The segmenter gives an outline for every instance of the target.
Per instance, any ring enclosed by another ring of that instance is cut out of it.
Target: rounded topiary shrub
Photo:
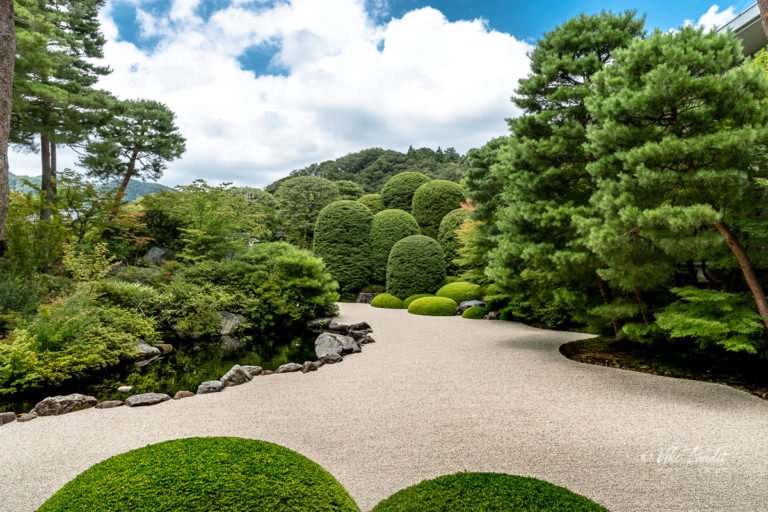
[[[473,319],[483,319],[485,315],[485,308],[478,306],[472,306],[464,311],[462,314],[462,318]]]
[[[403,301],[403,306],[406,310],[409,307],[412,302],[418,299],[426,297],[432,297],[435,295],[431,294],[416,294],[408,297]]]
[[[412,207],[412,201],[414,194],[419,187],[424,184],[431,181],[431,178],[421,173],[415,172],[404,172],[396,175],[389,179],[382,188],[381,194],[386,208],[410,211]]]
[[[459,184],[444,180],[434,180],[420,186],[413,195],[411,212],[421,228],[422,233],[437,239],[439,227],[443,217],[455,209],[459,208],[465,197],[465,191]]]
[[[365,205],[374,214],[375,214],[385,209],[385,207],[382,196],[379,194],[366,194],[356,200]]]
[[[453,512],[473,510],[488,512],[509,512],[514,511],[537,512],[609,512],[605,508],[586,498],[563,488],[538,479],[494,473],[459,473],[425,481],[400,491],[380,503],[374,508],[374,512]]]
[[[399,297],[407,297],[421,293],[431,293],[440,286],[444,276],[444,254],[442,248],[436,240],[422,235],[412,235],[397,242],[390,252],[388,260],[386,281],[387,287],[387,292]]]
[[[315,228],[314,249],[315,254],[323,259],[331,275],[339,282],[340,292],[347,296],[358,291],[368,283],[370,274],[370,230],[373,219],[371,212],[360,202],[345,200],[332,203],[324,208],[319,214]]]
[[[396,309],[402,309],[404,306],[402,300],[395,296],[387,293],[383,293],[376,296],[371,302],[371,306],[379,308]]]
[[[385,283],[387,264],[390,252],[395,243],[402,239],[412,235],[420,234],[420,229],[415,219],[408,213],[402,210],[394,209],[389,209],[377,213],[374,217],[370,233],[371,243],[371,281]]]
[[[347,180],[342,180],[334,182],[339,190],[339,192],[342,200],[357,200],[364,195],[364,191],[362,187],[358,184],[354,182]]]
[[[465,282],[455,282],[444,285],[436,293],[437,296],[450,298],[460,304],[462,302],[472,300],[478,300],[482,298],[483,294],[482,287],[473,283]]]
[[[455,262],[459,255],[458,251],[462,244],[459,240],[456,234],[456,230],[470,217],[470,212],[462,208],[458,208],[447,213],[440,222],[437,240],[442,246],[446,256],[446,269],[448,273],[459,271],[459,266]]]
[[[180,510],[191,512],[278,510],[360,511],[353,500],[335,478],[314,462],[289,449],[268,442],[226,437],[180,439],[152,445],[115,456],[93,466],[67,484],[55,494],[38,510],[44,512],[90,512]]]
[[[431,316],[452,316],[456,314],[459,305],[454,301],[450,299],[442,297],[424,297],[413,301],[408,308],[408,312],[412,314]]]

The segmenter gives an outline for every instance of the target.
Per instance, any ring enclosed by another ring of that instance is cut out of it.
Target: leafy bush
[[[460,207],[465,198],[465,191],[459,184],[444,180],[435,180],[422,185],[414,192],[411,212],[421,228],[422,233],[437,239],[439,227],[443,218],[450,212]]]
[[[356,293],[368,282],[370,274],[370,234],[373,216],[364,205],[355,201],[337,201],[324,208],[319,214],[315,230],[314,249],[315,254],[324,260],[329,271],[338,282],[342,295]]]
[[[367,207],[374,215],[381,211],[385,209],[385,207],[382,196],[379,194],[367,194],[356,200],[361,203]]]
[[[154,315],[160,314],[163,309],[170,301],[170,297],[153,287],[140,283],[128,282],[115,279],[109,279],[98,282],[94,286],[94,293],[104,301],[115,306],[138,311],[145,314]]]
[[[341,198],[337,185],[329,180],[313,176],[302,176],[285,180],[275,193],[280,205],[280,218],[287,240],[303,248],[311,247],[317,218],[321,210],[333,202]]]
[[[14,272],[30,275],[36,272],[42,272],[49,268],[58,261],[62,254],[67,236],[66,228],[61,217],[56,215],[49,220],[40,220],[39,215],[41,204],[40,196],[31,194],[26,195],[12,194],[5,232],[5,239],[7,243],[7,250],[4,255]]]
[[[371,303],[371,306],[379,308],[396,309],[402,309],[404,305],[403,301],[397,297],[390,294],[385,293],[375,296]]]
[[[463,311],[462,315],[463,318],[472,319],[483,319],[485,316],[485,308],[478,306],[473,306]]]
[[[431,316],[452,316],[456,314],[459,305],[454,301],[448,298],[442,297],[424,297],[413,301],[408,308],[408,312],[412,314]]]
[[[458,473],[425,481],[400,491],[380,503],[374,508],[374,512],[449,512],[471,510],[493,511],[560,512],[608,512],[605,508],[586,498],[563,488],[538,479],[495,473]]]
[[[381,191],[381,195],[385,206],[389,209],[400,209],[406,211],[410,211],[412,207],[412,201],[414,194],[419,187],[424,184],[431,181],[431,178],[419,172],[405,172],[395,175],[386,182]]]
[[[403,301],[403,306],[406,310],[409,307],[412,302],[418,299],[426,297],[432,297],[435,295],[431,294],[416,294],[408,297]]]
[[[352,181],[346,180],[341,180],[335,182],[339,190],[341,200],[357,200],[364,195],[364,191],[362,187],[358,184]]]
[[[353,500],[335,478],[315,463],[292,450],[267,442],[235,438],[212,437],[174,440],[148,446],[115,456],[93,466],[68,483],[40,507],[39,512],[89,512],[95,510],[106,512],[130,510],[134,512],[165,510],[181,510],[192,512],[220,510],[243,511],[269,510],[360,511]]]
[[[446,270],[450,273],[457,272],[461,266],[456,261],[459,257],[459,249],[463,246],[456,232],[470,216],[470,212],[462,208],[458,208],[445,215],[440,223],[437,240],[441,245],[445,253],[446,263]]]
[[[432,292],[439,287],[444,277],[444,253],[438,242],[431,238],[421,235],[412,235],[397,242],[390,252],[387,267],[387,292],[399,297],[408,297],[415,294]]]
[[[478,300],[482,298],[482,288],[478,285],[466,282],[454,282],[445,285],[439,289],[436,293],[437,296],[450,298],[460,304],[462,302],[472,300]]]
[[[390,209],[377,213],[374,217],[370,232],[371,242],[371,252],[370,256],[371,270],[371,279],[376,282],[385,282],[387,265],[390,252],[395,243],[404,238],[413,235],[420,234],[420,230],[417,222],[410,214],[402,210]]]

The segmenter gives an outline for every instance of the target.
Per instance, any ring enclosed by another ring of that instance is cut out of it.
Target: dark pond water
[[[28,412],[39,401],[47,396],[79,393],[94,396],[100,400],[124,399],[133,394],[149,392],[160,392],[172,395],[181,390],[195,391],[201,382],[218,379],[222,376],[235,364],[260,366],[266,369],[273,370],[288,362],[300,363],[315,359],[314,341],[318,334],[307,331],[294,331],[277,333],[264,333],[241,349],[234,351],[225,347],[217,340],[187,344],[174,343],[176,351],[155,359],[145,366],[139,367],[133,363],[126,364],[111,371],[97,375],[86,381],[73,382],[57,388],[40,391],[22,396],[0,398],[0,411]],[[131,393],[118,393],[117,388],[123,385],[133,386]]]

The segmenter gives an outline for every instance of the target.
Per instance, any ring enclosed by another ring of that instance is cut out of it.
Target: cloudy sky
[[[101,84],[121,98],[148,98],[166,102],[175,112],[189,149],[181,160],[171,163],[161,182],[172,186],[196,179],[262,186],[301,167],[372,146],[403,150],[409,146],[454,147],[462,153],[506,132],[505,118],[517,115],[509,100],[518,80],[529,72],[527,55],[541,34],[580,12],[634,8],[647,15],[647,27],[667,29],[686,23],[720,25],[753,3],[733,0],[733,5],[712,5],[711,0],[634,1],[426,0],[108,0],[101,14],[103,31],[106,36],[105,60],[114,71]],[[13,153],[10,172],[23,175],[39,175],[38,155]],[[63,151],[59,158],[59,167],[74,166],[73,154]]]

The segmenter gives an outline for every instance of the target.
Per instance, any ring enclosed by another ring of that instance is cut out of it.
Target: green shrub
[[[445,253],[446,261],[446,270],[450,273],[459,271],[459,265],[455,262],[459,255],[458,251],[462,245],[457,236],[456,232],[470,216],[470,212],[462,208],[458,208],[445,215],[440,223],[437,240],[441,245]]]
[[[68,483],[39,508],[39,512],[86,512],[97,511],[108,512],[125,511],[138,512],[183,510],[189,512],[274,510],[279,511],[311,510],[316,511],[360,511],[353,500],[335,478],[311,460],[289,449],[267,442],[235,438],[212,437],[174,440],[148,446],[115,456],[93,466]]]
[[[441,286],[443,286],[447,284],[458,282],[462,282],[464,281],[461,277],[448,275],[450,276],[445,277],[443,281]]]
[[[463,311],[462,315],[463,318],[472,319],[483,319],[485,316],[485,308],[478,306],[473,306]]]
[[[424,184],[431,181],[431,178],[419,172],[403,172],[394,176],[387,181],[381,190],[381,194],[385,207],[391,209],[400,209],[406,211],[410,211],[412,207],[412,201],[414,194],[419,187]]]
[[[454,301],[448,298],[442,297],[424,297],[413,301],[408,308],[408,312],[412,314],[431,316],[452,316],[456,314],[459,305]]]
[[[386,289],[385,285],[379,284],[367,284],[361,291],[364,293],[373,293],[378,294],[385,293]]]
[[[411,212],[421,228],[422,233],[437,239],[439,227],[443,218],[450,212],[460,207],[466,196],[464,189],[459,184],[444,180],[435,180],[421,185],[416,191],[413,196]]]
[[[356,293],[368,282],[370,275],[370,234],[373,216],[364,204],[348,200],[331,203],[320,212],[315,228],[314,253],[323,259],[330,273],[338,282],[342,295]]]
[[[371,252],[370,256],[371,268],[371,279],[375,282],[385,282],[387,265],[389,254],[394,244],[403,238],[421,233],[417,222],[410,214],[402,210],[394,209],[389,209],[378,213],[374,217],[371,229]]]
[[[379,308],[396,309],[403,309],[404,305],[402,300],[395,296],[387,293],[383,293],[376,296],[371,302],[371,306]]]
[[[168,303],[170,298],[155,288],[144,284],[132,282],[128,282],[115,279],[107,279],[93,284],[95,294],[103,300],[113,305],[127,309],[137,310],[147,314],[159,314],[164,306]]]
[[[390,252],[387,267],[387,292],[399,297],[407,297],[421,293],[431,293],[439,287],[444,277],[444,253],[438,242],[431,238],[421,235],[412,235],[397,242]]]
[[[279,217],[287,240],[303,248],[311,248],[315,225],[320,211],[328,205],[340,199],[340,194],[336,184],[324,178],[313,176],[302,176],[287,179],[281,183],[275,194],[279,202]]]
[[[406,310],[409,307],[412,302],[418,299],[426,297],[432,297],[435,295],[431,294],[416,294],[410,296],[403,301],[403,306]]]
[[[366,194],[359,198],[357,201],[365,205],[373,214],[377,214],[378,212],[382,211],[386,208],[382,196],[379,194]]]
[[[548,512],[608,512],[605,508],[586,498],[563,488],[538,479],[494,473],[459,473],[425,481],[400,491],[378,504],[373,510],[379,512],[454,512],[470,510],[481,510],[485,512],[503,511]]]
[[[467,282],[454,282],[445,285],[439,289],[436,293],[437,296],[450,298],[460,304],[465,301],[474,300],[478,300],[482,298],[482,288],[478,285]]]
[[[347,180],[334,181],[339,190],[341,200],[357,200],[364,195],[364,191],[362,187],[358,184],[354,182]]]

